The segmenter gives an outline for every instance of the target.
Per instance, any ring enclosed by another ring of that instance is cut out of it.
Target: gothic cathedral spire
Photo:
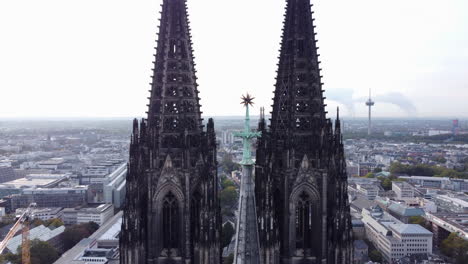
[[[313,22],[310,1],[304,0],[291,0],[287,2],[285,19],[283,23],[283,32],[277,74],[271,125],[271,130],[275,132],[281,133],[286,130],[295,135],[298,134],[311,133],[311,128],[313,123],[325,121],[325,110],[320,71],[320,64],[315,29]]]
[[[120,264],[203,264],[220,263],[221,258],[220,243],[221,218],[218,196],[218,184],[216,154],[216,146],[213,120],[208,120],[207,131],[203,130],[195,72],[187,9],[185,0],[163,0],[159,31],[152,80],[148,116],[139,123],[134,120],[127,177],[127,190],[120,242]]]
[[[260,258],[264,264],[310,264],[314,263],[331,264],[350,264],[352,256],[351,222],[347,192],[347,183],[344,154],[339,123],[334,127],[330,119],[326,119],[326,114],[321,79],[319,57],[314,22],[311,9],[310,0],[287,0],[286,12],[283,31],[270,128],[266,128],[265,119],[261,119],[259,126],[262,136],[258,141],[255,186],[260,247]]]

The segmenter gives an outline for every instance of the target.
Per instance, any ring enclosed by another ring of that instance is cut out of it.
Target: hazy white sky
[[[161,0],[140,0],[134,1],[112,0],[23,0],[19,1],[0,1],[0,117],[98,117],[143,116],[146,108]],[[326,94],[331,117],[337,104],[342,106],[345,115],[363,116],[367,113],[363,101],[371,87],[377,102],[374,110],[375,116],[443,116],[468,117],[468,0],[313,0]],[[285,0],[188,0],[189,9],[202,103],[202,111],[207,115],[243,115],[239,98],[247,90],[257,98],[256,105],[270,108],[284,11]]]

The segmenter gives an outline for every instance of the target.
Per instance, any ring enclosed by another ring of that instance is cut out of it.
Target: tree
[[[377,262],[381,263],[382,261],[382,254],[377,250],[372,250],[369,254],[370,261],[371,259],[373,262]]]
[[[220,194],[220,198],[221,206],[226,206],[231,207],[235,205],[237,201],[238,196],[237,193],[236,188],[232,186],[229,186],[221,191]]]
[[[375,177],[374,173],[370,172],[368,173],[363,177],[368,178],[375,178]]]
[[[88,222],[90,223],[83,224],[79,224],[71,226],[66,228],[62,235],[63,242],[64,246],[64,250],[68,250],[74,246],[83,239],[88,237],[93,233],[99,228],[99,227],[100,226],[93,222]]]
[[[390,167],[390,172],[393,174],[404,174],[411,175],[428,176],[447,177],[467,179],[468,177],[468,173],[454,170],[439,166],[432,166],[424,164],[410,165],[404,165],[397,162],[392,164]]]
[[[234,234],[235,234],[235,230],[233,226],[230,222],[227,222],[227,223],[223,225],[222,232],[222,248],[223,248],[229,245]]]
[[[443,163],[443,164],[447,162],[447,160],[441,155],[435,157],[431,160],[438,162],[439,163]]]
[[[34,220],[31,225],[34,227],[36,227],[42,225],[46,226],[47,227],[59,227],[64,225],[63,221],[61,219],[57,218],[53,218],[46,221],[44,221],[38,218],[34,219]]]
[[[393,174],[406,174],[410,175],[429,176],[433,176],[437,173],[435,167],[423,164],[418,164],[413,166],[409,165],[404,165],[398,162],[396,162],[391,164],[390,168],[390,172]]]
[[[13,264],[21,264],[21,254],[5,253],[7,254],[3,255],[4,259],[1,263],[6,263],[11,262]],[[20,252],[22,251],[17,251]]]
[[[233,181],[226,178],[222,181],[222,188],[224,189],[231,186],[235,187],[236,186],[234,182]]]
[[[91,235],[87,229],[81,226],[73,226],[69,228],[68,228],[63,232],[62,237],[65,251],[73,247],[74,246],[83,239],[88,237]]]
[[[89,230],[91,234],[98,230],[100,226],[96,223],[91,221],[91,222],[86,223],[85,225],[88,230],[88,232]]]
[[[44,221],[38,218],[36,218],[31,224],[31,226],[36,227],[42,225],[46,226],[45,225]]]
[[[55,262],[59,257],[59,255],[56,249],[49,244],[49,243],[35,239],[35,240],[31,241],[31,249],[30,247],[31,255],[31,263],[34,264],[50,264]]]
[[[59,257],[58,251],[47,242],[36,239],[31,241],[30,248],[31,264],[50,264],[55,262]],[[21,259],[22,255],[21,254],[22,250],[20,245],[17,250],[18,254],[7,253],[4,258],[5,260],[10,262],[14,264],[21,264]]]
[[[373,171],[374,173],[378,173],[382,172],[382,168],[378,167],[376,167]]]
[[[225,172],[230,173],[235,170],[236,170],[240,169],[240,165],[236,163],[233,162],[232,158],[232,154],[226,153],[223,157],[220,163],[220,165],[223,169]]]
[[[438,173],[434,176],[440,177],[444,177],[459,178],[464,178],[464,173],[462,173],[452,169],[445,169]]]
[[[393,174],[404,174],[406,171],[406,166],[398,162],[395,162],[390,165],[390,172]]]
[[[408,222],[411,224],[418,224],[422,226],[424,226],[425,222],[425,219],[421,216],[411,216],[410,218],[409,216]]]
[[[448,237],[448,238],[442,241],[441,248],[441,252],[446,255],[450,257],[454,260],[455,264],[463,264],[468,263],[468,242],[461,238],[455,233],[451,233]]]
[[[383,188],[387,191],[392,189],[392,182],[396,181],[397,182],[401,182],[405,181],[405,179],[401,179],[396,177],[392,175],[387,178],[382,176],[377,177],[380,181]]]
[[[382,187],[386,190],[391,190],[392,188],[392,180],[388,178],[384,178],[381,183]]]
[[[50,219],[46,221],[46,226],[49,227],[54,227],[56,228],[64,225],[63,221],[61,219],[57,218],[52,218],[54,219]]]

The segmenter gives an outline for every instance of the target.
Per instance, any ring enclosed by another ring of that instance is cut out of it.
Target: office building
[[[21,194],[11,195],[10,200],[11,206],[11,210],[15,210],[18,208],[26,208],[32,203],[36,203],[38,207],[73,207],[80,206],[86,204],[86,196],[88,188],[87,186],[75,186],[77,187],[59,188],[38,188],[24,189]]]
[[[379,194],[379,188],[377,185],[367,184],[356,184],[357,191],[363,195],[369,200],[374,200]]]
[[[432,244],[433,234],[421,226],[414,224],[405,224],[384,211],[379,205],[374,207],[365,209],[362,212],[362,221],[364,222],[366,229],[366,236],[382,254],[385,260],[389,262],[393,262],[406,256],[417,254],[432,254]]]
[[[392,184],[392,189],[395,193],[396,194],[396,198],[402,200],[400,199],[405,199],[414,198],[414,192],[413,187],[409,184],[405,182],[401,182],[393,181]]]
[[[111,204],[102,204],[97,206],[89,207],[66,208],[62,210],[61,218],[63,222],[67,225],[71,225],[92,222],[94,222],[101,226],[103,224],[114,215],[114,206]]]
[[[39,219],[43,221],[47,221],[48,220],[57,218],[61,218],[62,207],[55,207],[53,208],[35,208],[33,209],[31,214],[30,215],[35,219]],[[20,215],[26,211],[26,208],[18,208],[15,213],[17,216]]]

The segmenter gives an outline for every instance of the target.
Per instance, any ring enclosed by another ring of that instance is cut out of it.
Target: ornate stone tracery
[[[199,102],[185,0],[163,0],[160,30],[153,75],[148,117],[140,122],[134,120],[130,149],[127,179],[127,190],[120,242],[120,264],[219,264],[221,260],[220,238],[221,220],[217,186],[218,186],[214,124],[212,118],[208,122],[204,131],[203,127]]]
[[[339,118],[334,125],[326,116],[317,49],[315,29],[313,23],[310,0],[288,0],[283,31],[283,37],[278,66],[274,99],[270,127],[268,128],[265,119],[261,119],[259,126],[262,136],[258,141],[255,186],[259,227],[261,263],[268,264],[350,264],[352,257],[352,242],[349,206],[347,198],[347,185],[343,146]]]
[[[179,237],[180,233],[179,221],[180,217],[179,206],[179,202],[173,194],[170,192],[162,199],[162,211],[161,218],[162,216],[163,236],[163,250],[161,254],[167,256],[175,255],[176,257],[179,252]]]

